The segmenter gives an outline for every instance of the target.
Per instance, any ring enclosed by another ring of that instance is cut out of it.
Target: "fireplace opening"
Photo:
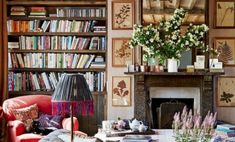
[[[153,122],[153,128],[160,129],[171,129],[172,127],[173,115],[174,117],[175,112],[180,112],[182,111],[184,106],[186,105],[188,109],[190,109],[194,110],[194,99],[192,98],[152,98],[151,110],[152,114]]]

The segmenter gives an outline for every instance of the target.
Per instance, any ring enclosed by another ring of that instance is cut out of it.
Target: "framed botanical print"
[[[224,62],[222,63],[226,66],[235,66],[235,37],[230,37],[232,38],[215,38],[214,41],[214,47],[218,52],[219,53],[218,57],[219,61]]]
[[[216,15],[215,22],[215,27],[218,28],[232,28],[230,27],[234,28],[235,26],[235,1],[233,0],[225,0],[221,1],[217,0],[215,6]]]
[[[115,67],[126,67],[127,64],[133,64],[133,48],[132,50],[129,46],[129,42],[130,38],[113,38],[112,41],[112,66]]]
[[[134,0],[113,0],[112,3],[112,29],[115,30],[125,30],[133,29],[133,26],[135,17],[134,10],[135,10],[134,5]]]
[[[112,79],[112,105],[115,106],[131,106],[131,77],[129,76],[113,76]]]
[[[230,107],[231,106],[235,106],[235,86],[234,88],[235,84],[235,76],[221,76],[218,78],[217,91],[217,106],[226,106]]]

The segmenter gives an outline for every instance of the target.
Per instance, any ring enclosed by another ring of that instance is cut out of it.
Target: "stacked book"
[[[11,49],[18,49],[19,47],[19,43],[17,42],[8,42],[8,48]]]
[[[94,61],[94,63],[93,61],[90,65],[90,68],[105,68],[106,66],[104,59],[102,56],[96,56],[96,57]]]
[[[25,8],[21,6],[13,6],[12,8],[11,6],[11,11],[10,15],[13,16],[25,16],[26,15]]]
[[[217,134],[221,136],[226,138],[227,137],[235,137],[235,125],[229,124],[220,124],[222,125],[217,125],[216,132],[215,130],[216,134]]]
[[[45,7],[31,7],[31,11],[29,17],[46,17],[46,11]]]
[[[143,135],[127,135],[123,138],[122,142],[151,142],[152,140],[151,136]]]
[[[106,26],[94,26],[93,28],[93,32],[106,32]]]

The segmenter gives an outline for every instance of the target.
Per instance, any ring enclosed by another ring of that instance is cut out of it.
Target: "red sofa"
[[[48,114],[52,114],[51,96],[43,95],[29,95],[25,96],[22,96],[9,99],[5,100],[2,107],[3,108],[4,118],[5,118],[7,122],[8,134],[8,142],[38,142],[43,136],[37,134],[31,133],[25,133],[26,131],[25,125],[21,121],[17,120],[16,119],[12,112],[12,109],[17,109],[27,107],[34,104],[37,104],[39,111]],[[65,118],[62,123],[64,123],[62,125],[64,129],[69,129],[72,127],[69,127],[71,123],[70,118]],[[75,117],[73,121],[74,123],[74,130],[78,130],[79,124],[78,126],[78,121]]]

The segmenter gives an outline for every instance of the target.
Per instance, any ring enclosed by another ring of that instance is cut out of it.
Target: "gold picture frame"
[[[130,38],[112,38],[112,66],[115,67],[126,67],[128,63],[129,64],[133,64],[133,49],[130,48],[129,45]]]
[[[112,106],[119,106],[126,107],[131,106],[131,95],[132,97],[131,90],[131,77],[129,76],[113,76],[112,79]]]
[[[112,29],[115,30],[132,30],[133,28],[134,23],[135,19],[135,1],[133,0],[124,0],[126,1],[120,0],[113,0],[112,3]]]
[[[219,78],[218,76],[217,87],[217,106],[222,107],[228,107],[235,106],[235,76],[220,76]]]
[[[224,38],[220,37],[221,38],[216,37],[215,39],[214,37],[214,49],[216,49],[219,53],[218,57],[219,61],[223,62],[223,65],[226,66],[235,66],[235,37],[228,37]]]
[[[235,28],[235,1],[233,0],[225,0],[221,1],[217,0],[215,3],[215,20],[214,25],[215,23],[215,28]]]

